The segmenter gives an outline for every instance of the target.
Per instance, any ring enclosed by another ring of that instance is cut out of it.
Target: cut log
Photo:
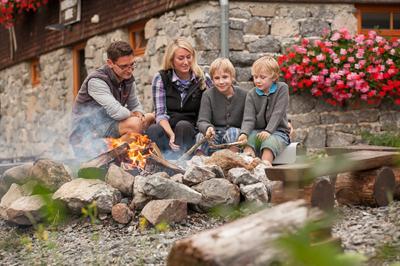
[[[268,265],[279,258],[282,258],[282,251],[277,248],[275,240],[285,233],[291,232],[305,225],[307,222],[319,220],[322,216],[321,212],[314,209],[307,208],[304,200],[299,200],[281,204],[227,224],[217,228],[202,232],[184,239],[176,241],[169,254],[167,261],[167,265],[174,266],[187,265],[227,265],[231,266],[242,265]]]
[[[161,158],[154,154],[152,154],[146,159],[146,163],[145,170],[151,173],[164,172],[171,176],[179,173],[184,175],[185,171],[185,170],[170,162],[162,158]]]
[[[388,167],[381,167],[381,168],[372,170],[364,171],[341,173],[337,175],[336,184],[336,198],[339,203],[344,204],[356,205],[375,206],[387,206],[393,196],[395,185],[395,177],[392,169]]]
[[[400,167],[396,167],[392,168],[395,177],[395,181],[396,185],[395,184],[394,199],[396,200],[400,200]]]
[[[370,151],[384,151],[399,152],[400,148],[395,147],[379,146],[371,145],[367,145],[363,144],[364,145],[341,146],[343,147],[326,147],[325,150],[329,156],[335,155],[352,152],[365,150]]]
[[[107,165],[112,162],[116,159],[123,156],[127,156],[127,153],[129,149],[129,144],[127,143],[123,143],[123,144],[117,147],[106,152],[101,154],[93,159],[84,163],[82,163],[80,168],[100,168]]]
[[[384,166],[390,166],[396,163],[400,155],[400,152],[370,151],[358,151],[336,156],[330,156],[313,163],[292,164],[276,166],[270,168],[266,168],[266,172],[267,176],[270,180],[288,182],[292,182],[301,180],[303,182],[307,179],[311,182],[315,177],[338,174],[338,173],[345,172],[368,170],[378,168]]]
[[[314,180],[312,184],[308,185],[303,185],[295,182],[287,183],[284,185],[282,181],[275,181],[271,187],[271,202],[276,204],[293,200],[300,199],[304,199],[309,206],[313,207],[317,207],[325,211],[329,211],[333,209],[334,205],[335,195],[335,191],[334,186],[329,177],[319,177]]]

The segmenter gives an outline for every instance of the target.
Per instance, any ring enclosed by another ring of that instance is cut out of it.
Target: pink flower
[[[339,32],[335,32],[330,39],[330,40],[335,41],[339,40],[341,36]]]
[[[316,59],[319,61],[323,61],[327,58],[326,57],[324,54],[320,54],[316,56]]]
[[[355,61],[354,57],[350,56],[352,57],[348,57],[348,62],[350,63],[354,63]]]
[[[341,56],[342,55],[346,55],[347,53],[347,51],[345,49],[341,48],[340,51]]]
[[[340,63],[340,59],[338,58],[336,58],[332,61],[336,64],[339,64]]]
[[[362,44],[365,39],[365,36],[362,34],[360,34],[355,37],[355,42],[358,44]]]

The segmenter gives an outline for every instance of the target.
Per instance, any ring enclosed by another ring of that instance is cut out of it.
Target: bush
[[[368,104],[375,104],[386,98],[392,100],[396,105],[400,105],[400,48],[399,41],[395,38],[389,40],[377,35],[375,31],[370,31],[367,36],[361,34],[353,37],[346,29],[324,33],[321,39],[312,41],[304,37],[298,44],[288,48],[286,53],[278,57],[278,61],[281,67],[283,78],[288,84],[292,93],[308,93],[315,97],[321,98],[331,105],[342,105],[347,101],[363,101]]]

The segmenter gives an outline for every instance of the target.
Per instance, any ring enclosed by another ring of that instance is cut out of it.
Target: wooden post
[[[336,181],[336,198],[339,203],[344,204],[358,205],[375,206],[387,206],[393,196],[395,185],[395,177],[392,169],[385,166],[380,168],[372,170],[353,172],[338,173]]]

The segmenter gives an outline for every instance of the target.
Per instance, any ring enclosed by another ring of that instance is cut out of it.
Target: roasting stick
[[[220,144],[214,144],[210,142],[209,143],[210,148],[215,149],[225,149],[235,146],[242,146],[246,144],[248,142],[246,141],[240,141],[236,142]]]
[[[208,141],[208,139],[204,137],[200,142],[196,143],[187,151],[178,159],[178,161],[183,160],[187,160],[190,156],[191,155],[203,144],[207,141]]]

